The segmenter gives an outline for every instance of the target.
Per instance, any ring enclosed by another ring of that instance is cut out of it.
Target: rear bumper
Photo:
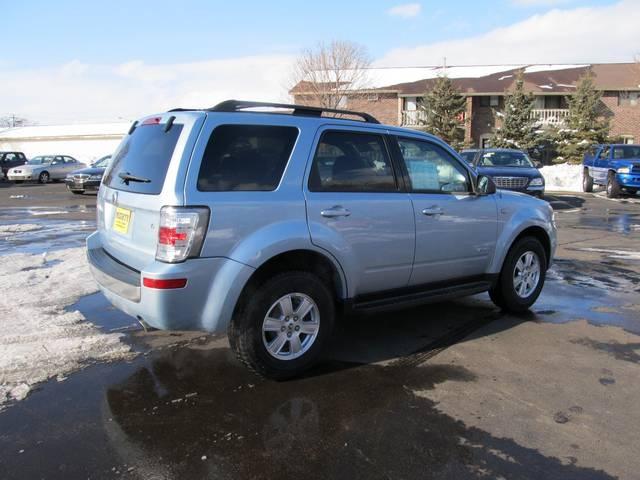
[[[618,173],[616,176],[618,182],[621,187],[626,188],[640,188],[640,174],[622,174]]]
[[[99,243],[99,235],[95,233],[87,238],[87,258],[93,275],[107,299],[117,308],[139,319],[156,328],[167,330],[203,330],[214,333],[221,333],[225,332],[233,314],[237,300],[254,269],[241,263],[223,257],[190,259],[183,263],[171,264],[153,261],[140,272],[132,269],[108,254]],[[164,279],[187,278],[187,285],[182,288],[163,290],[143,287],[143,278]]]

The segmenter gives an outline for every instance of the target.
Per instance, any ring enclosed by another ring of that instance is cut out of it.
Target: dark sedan
[[[545,185],[544,178],[534,163],[525,152],[513,149],[485,149],[481,150],[466,150],[461,152],[461,156],[477,170],[479,174],[491,176],[497,188],[522,192],[541,197],[544,193]]]
[[[99,159],[90,166],[90,167],[74,171],[66,176],[65,182],[68,190],[75,194],[81,194],[89,192],[97,192],[101,184],[102,178],[111,158],[111,154]]]

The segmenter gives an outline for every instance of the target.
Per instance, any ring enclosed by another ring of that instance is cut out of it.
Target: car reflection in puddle
[[[236,362],[227,348],[202,348],[168,351],[106,391],[103,410],[104,425],[111,444],[124,464],[132,467],[140,478],[308,478],[415,478],[419,476],[465,478],[478,469],[512,478],[529,478],[532,471],[540,471],[553,478],[608,478],[595,471],[567,465],[507,439],[495,437],[438,411],[434,402],[414,395],[413,391],[431,389],[443,381],[474,382],[476,376],[464,367],[453,365],[425,364],[414,368],[340,363],[326,364],[306,378],[281,383],[259,380]]]

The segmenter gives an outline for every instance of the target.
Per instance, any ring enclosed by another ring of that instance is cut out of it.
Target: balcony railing
[[[402,110],[402,126],[417,126],[421,124],[425,121],[426,117],[425,112],[421,110]]]
[[[530,117],[545,125],[560,125],[564,123],[569,114],[569,109],[533,109]]]

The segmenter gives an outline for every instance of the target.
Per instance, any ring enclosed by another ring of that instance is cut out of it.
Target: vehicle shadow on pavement
[[[464,367],[431,363],[409,368],[395,366],[363,365],[356,369],[337,370],[324,375],[281,383],[259,380],[238,364],[226,348],[196,350],[187,348],[164,352],[119,384],[111,386],[105,394],[103,409],[104,426],[112,448],[117,452],[120,462],[135,467],[135,471],[144,478],[164,478],[168,472],[182,478],[292,478],[295,474],[308,478],[496,478],[597,479],[611,478],[601,471],[578,467],[521,446],[507,438],[499,438],[438,411],[436,403],[417,394],[445,381],[473,382],[477,377]]]

